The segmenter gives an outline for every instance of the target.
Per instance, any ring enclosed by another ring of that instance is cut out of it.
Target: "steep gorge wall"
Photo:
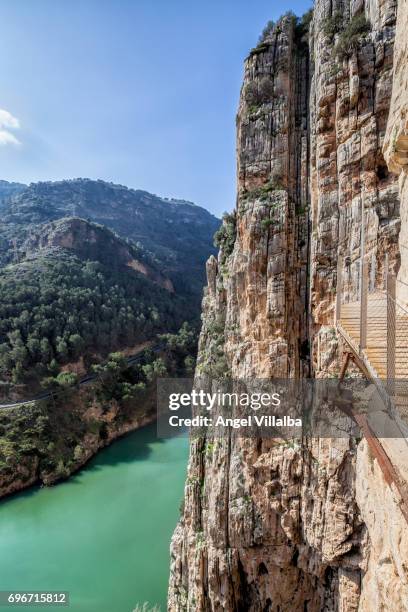
[[[237,121],[238,190],[235,216],[228,219],[218,261],[212,257],[207,264],[208,285],[203,304],[203,321],[197,372],[218,376],[226,372],[235,378],[327,376],[337,372],[342,350],[333,325],[338,255],[350,258],[345,287],[350,296],[358,292],[362,208],[366,226],[366,249],[375,283],[381,286],[386,252],[391,267],[398,269],[399,193],[397,176],[389,173],[382,154],[391,94],[396,4],[388,0],[378,3],[317,1],[309,31],[309,45],[305,44],[305,26],[285,16],[246,60]],[[168,610],[237,611],[342,611],[407,609],[407,543],[400,512],[364,442],[358,445],[350,439],[317,439],[291,444],[278,440],[233,439],[195,439],[191,444],[184,511],[173,538]],[[339,61],[335,49],[341,34],[354,16],[366,12],[372,29],[360,38],[348,57]],[[327,34],[327,18],[342,14],[340,31],[332,36]],[[387,516],[390,522],[383,534],[378,523]]]
[[[334,312],[337,287],[337,263],[339,255],[348,258],[348,266],[343,266],[343,291],[353,299],[358,297],[361,245],[361,223],[365,228],[365,251],[370,275],[377,287],[383,285],[387,253],[389,269],[396,271],[399,265],[398,236],[400,226],[398,184],[395,175],[389,173],[382,153],[392,88],[393,44],[395,35],[396,3],[388,0],[375,4],[359,2],[344,3],[336,0],[329,6],[323,2],[315,2],[311,47],[314,60],[314,71],[311,87],[311,214],[312,228],[311,251],[311,313],[313,324],[313,355],[314,371],[317,376],[324,376],[338,367],[337,341],[333,334]],[[344,58],[337,51],[341,35],[331,36],[326,33],[328,20],[331,16],[332,28],[337,15],[343,15],[345,25],[365,14],[371,23],[371,33],[359,37],[357,48]]]
[[[400,282],[397,286],[398,296],[402,303],[408,306],[408,72],[407,68],[408,62],[408,0],[400,0],[398,7],[398,15],[394,62],[394,76],[390,111],[384,145],[384,155],[390,169],[399,176],[401,230],[399,236],[399,243],[401,262],[398,277]]]

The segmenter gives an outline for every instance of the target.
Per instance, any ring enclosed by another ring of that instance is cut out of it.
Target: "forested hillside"
[[[26,189],[26,185],[21,183],[4,181],[5,180],[0,180],[0,211],[3,202],[7,201],[11,196],[21,192]]]
[[[189,203],[166,201],[146,193],[93,181],[69,181],[56,184],[23,185],[0,182],[0,403],[12,403],[37,398],[34,404],[16,406],[0,412],[0,497],[36,482],[50,483],[67,476],[84,464],[97,450],[118,436],[154,420],[156,379],[160,376],[191,376],[194,368],[204,261],[213,250],[212,235],[219,222],[204,210]],[[138,362],[127,359],[136,353]],[[78,384],[84,377],[89,385]]]
[[[0,181],[0,397],[20,397],[39,389],[74,366],[84,372],[112,351],[130,348],[159,334],[177,330],[183,322],[198,320],[205,260],[214,250],[212,237],[220,222],[205,210],[188,202],[163,199],[145,192],[103,182],[80,179],[53,183],[37,183],[28,186]]]
[[[42,224],[65,217],[78,217],[99,223],[140,245],[154,256],[163,273],[171,279],[177,293],[188,295],[199,305],[204,278],[204,265],[208,256],[215,251],[212,239],[220,221],[203,208],[182,200],[167,200],[146,192],[104,182],[85,179],[77,179],[68,181],[35,183],[23,188],[18,184],[0,184],[0,195],[8,191],[10,196],[2,204],[2,220],[0,224],[0,262],[6,263],[21,256],[20,249],[29,236]]]
[[[65,219],[45,225],[38,234],[33,234],[21,251],[24,256],[21,261],[7,265],[0,270],[0,375],[4,391],[13,383],[27,383],[33,390],[51,377],[57,377],[62,365],[82,359],[85,369],[111,351],[130,346],[154,337],[158,333],[178,329],[183,321],[191,317],[191,309],[185,298],[175,294],[146,252],[120,239],[107,229],[80,219]]]

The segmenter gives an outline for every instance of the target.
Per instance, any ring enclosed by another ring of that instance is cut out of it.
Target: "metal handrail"
[[[397,278],[397,282],[404,285],[408,287],[408,283],[405,282],[400,279]]]
[[[399,298],[395,298],[395,300],[392,296],[388,296],[394,301],[395,301],[397,307],[401,310],[408,316],[408,309],[404,306],[401,303],[398,299]]]
[[[408,308],[400,302],[398,298],[394,298],[391,296],[389,296],[404,313],[408,316]],[[380,289],[377,291],[383,293],[387,296],[387,290],[385,289]],[[403,284],[408,287],[408,284],[398,279],[395,281]]]
[[[366,351],[370,349],[370,323],[373,319],[373,315],[384,319],[386,331],[386,348],[385,365],[388,378],[395,378],[396,372],[396,345],[398,341],[399,316],[408,317],[408,309],[400,303],[396,296],[396,279],[395,274],[385,273],[386,288],[374,288],[375,292],[370,292],[371,287],[369,281],[369,267],[366,257],[364,262],[361,266],[359,295],[360,299],[355,302],[356,311],[354,319],[359,322],[359,333],[355,340],[355,346],[358,350],[358,355],[367,361]],[[337,271],[336,321],[337,326],[342,324],[343,288],[343,271],[344,259],[339,256]],[[375,293],[383,296],[385,304],[381,298],[382,305],[376,306]],[[385,270],[388,270],[388,261],[386,261]],[[372,277],[372,261],[370,272]]]

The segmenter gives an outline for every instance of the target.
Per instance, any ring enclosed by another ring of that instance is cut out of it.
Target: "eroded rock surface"
[[[384,144],[384,155],[390,169],[399,176],[401,229],[399,237],[401,264],[398,277],[397,294],[400,300],[407,306],[408,301],[408,179],[408,67],[408,4],[407,0],[400,0],[398,7],[397,29],[395,45],[394,74],[391,105]]]
[[[359,285],[362,217],[365,224],[365,245],[372,285],[382,287],[387,254],[390,269],[399,269],[400,193],[397,176],[390,172],[382,154],[392,89],[396,6],[395,1],[339,3],[316,0],[312,23],[296,21],[290,16],[283,17],[246,59],[237,122],[238,190],[236,211],[225,220],[219,256],[208,261],[197,374],[208,374],[216,378],[228,374],[233,378],[326,377],[339,372],[341,348],[334,326],[338,257],[348,259],[343,290],[350,297],[357,294]],[[346,438],[294,441],[233,438],[192,440],[185,494],[185,509],[172,539],[169,611],[356,611],[405,609],[408,562],[403,521],[397,500],[364,442]],[[349,41],[350,23],[359,34]],[[381,539],[383,521],[390,525]]]

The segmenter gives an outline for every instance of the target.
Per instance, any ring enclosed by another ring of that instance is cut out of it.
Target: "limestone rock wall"
[[[245,63],[244,79],[237,118],[238,192],[237,198],[236,243],[232,254],[228,259],[227,275],[221,267],[220,272],[227,296],[225,335],[225,349],[234,377],[299,376],[305,365],[302,361],[302,344],[307,338],[306,304],[307,298],[306,267],[308,246],[306,213],[308,202],[307,174],[308,158],[308,56],[297,35],[292,18],[282,19],[281,23],[259,48],[251,52]],[[291,324],[291,334],[287,333],[289,320]]]
[[[368,2],[343,2],[336,0],[330,4],[318,1],[315,5],[311,46],[314,62],[311,90],[311,222],[312,228],[311,251],[311,313],[313,324],[313,363],[315,376],[325,376],[337,369],[339,355],[333,333],[335,301],[337,290],[337,260],[340,255],[348,262],[342,271],[342,289],[345,300],[358,298],[361,246],[361,226],[363,217],[365,232],[365,252],[369,267],[370,281],[378,287],[383,285],[387,253],[389,268],[396,270],[399,264],[398,235],[400,226],[398,185],[395,176],[388,171],[382,152],[392,88],[393,44],[395,34],[396,4],[393,0],[380,2],[377,7]],[[342,29],[364,16],[370,21],[370,32],[361,35],[347,57],[343,57],[337,50],[342,39]],[[336,19],[340,19],[339,33],[334,34]]]
[[[403,304],[408,305],[408,71],[407,67],[408,63],[408,0],[400,0],[398,7],[398,16],[395,46],[394,74],[391,105],[384,144],[384,155],[390,170],[399,176],[399,184],[401,204],[400,214],[401,218],[401,229],[399,237],[399,243],[401,259],[401,266],[399,271],[397,287],[397,295]]]
[[[377,610],[405,612],[408,608],[408,536],[406,523],[399,509],[395,494],[385,482],[377,462],[373,460],[364,440],[359,446],[356,461],[356,501],[360,509],[361,515],[367,530],[370,545],[367,549],[367,566],[363,578],[359,609],[363,612],[369,612]]]
[[[285,15],[246,59],[237,122],[238,193],[235,214],[226,220],[219,257],[208,260],[197,374],[251,378],[326,376],[338,372],[340,349],[334,326],[338,254],[349,258],[344,291],[350,298],[358,292],[362,209],[366,226],[366,248],[375,284],[381,286],[386,252],[391,266],[398,269],[399,193],[397,176],[390,174],[382,154],[392,87],[396,5],[394,0],[347,2],[317,0],[311,25]],[[404,601],[405,591],[393,595],[385,585],[390,577],[394,586],[407,577],[403,524],[396,502],[365,445],[346,439],[319,439],[290,443],[280,440],[233,439],[195,439],[191,444],[184,510],[172,540],[169,611],[214,611],[293,612],[395,610]],[[372,27],[361,35],[341,61],[335,53],[342,35],[355,16],[366,14]],[[394,525],[380,542],[377,519],[385,518],[376,489],[387,495],[387,514]],[[326,26],[334,16],[339,30],[330,37]]]

